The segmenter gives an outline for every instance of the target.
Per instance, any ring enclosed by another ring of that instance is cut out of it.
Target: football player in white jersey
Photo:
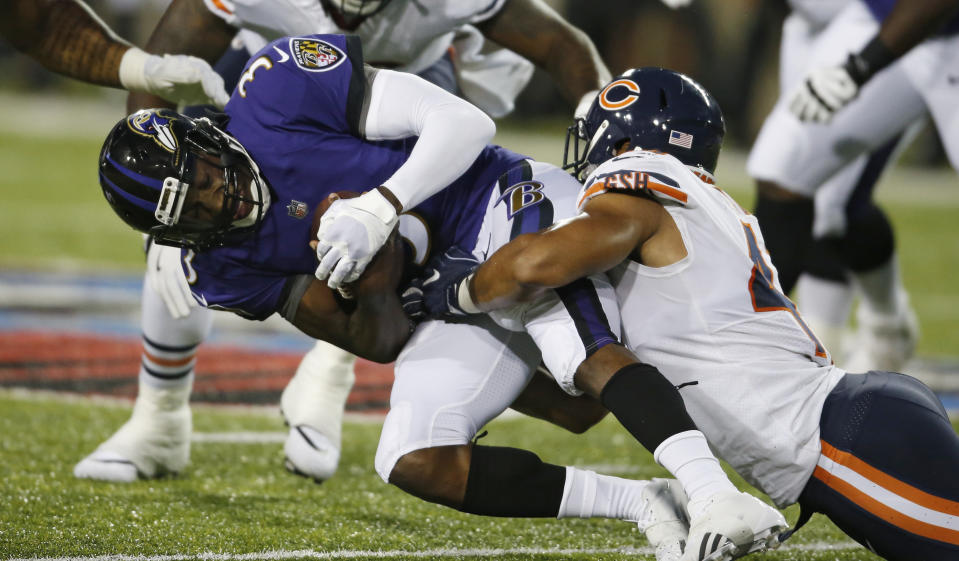
[[[171,101],[190,103],[212,103],[222,108],[228,98],[221,79],[205,61],[189,56],[164,56],[150,55],[120,39],[80,0],[11,0],[0,5],[0,34],[16,48],[32,57],[52,71],[94,84],[149,93]]]
[[[501,114],[511,111],[513,99],[532,74],[531,66],[514,52],[481,50],[475,31],[547,69],[572,105],[589,99],[610,76],[591,41],[540,0],[434,0],[427,2],[376,0],[174,0],[146,45],[146,50],[186,53],[214,62],[225,52],[240,28],[257,33],[243,35],[249,41],[258,34],[271,38],[301,33],[348,31],[360,35],[366,59],[401,70],[418,73],[449,90],[458,90],[490,113]],[[149,249],[141,319],[144,346],[137,403],[131,421],[74,468],[76,477],[127,481],[185,468],[189,451],[189,397],[198,346],[209,332],[213,315],[198,306],[187,284],[178,250],[152,244]],[[291,431],[284,447],[287,469],[322,481],[334,473],[339,457],[342,411],[353,382],[354,356],[320,341],[304,359],[281,398],[281,407]],[[132,95],[127,108],[170,106],[164,100],[152,96]],[[448,51],[456,37],[459,51],[456,74]],[[168,416],[170,423],[151,420]],[[470,24],[474,33],[462,27]]]
[[[723,135],[714,126],[719,111],[708,92],[688,77],[662,69],[650,68],[626,71],[603,90],[583,120],[569,133],[587,146],[570,163],[586,179],[578,201],[579,215],[542,232],[518,237],[482,263],[439,259],[433,264],[440,278],[424,285],[426,307],[431,314],[449,317],[494,310],[526,301],[535,302],[503,310],[526,325],[548,363],[564,360],[565,348],[548,333],[528,328],[537,315],[536,299],[583,276],[609,270],[621,311],[624,340],[641,361],[655,365],[680,390],[690,414],[720,456],[782,507],[798,502],[803,507],[799,527],[814,512],[822,512],[861,544],[890,560],[955,559],[959,553],[959,487],[953,475],[959,467],[959,441],[941,404],[928,388],[909,376],[888,372],[848,373],[833,365],[828,353],[782,291],[756,220],[714,185],[713,171]],[[685,555],[708,541],[691,533]]]
[[[796,11],[784,25],[782,64],[782,97],[768,117],[750,155],[747,169],[758,185],[756,215],[763,226],[773,259],[780,271],[783,288],[789,293],[803,267],[829,269],[829,256],[841,260],[863,297],[858,312],[859,333],[850,357],[839,364],[855,369],[899,369],[914,350],[919,328],[900,280],[891,225],[880,209],[870,201],[870,190],[898,141],[928,116],[935,122],[955,168],[959,160],[955,122],[959,109],[956,86],[948,77],[959,71],[957,1],[899,2],[892,0],[855,0],[843,2],[792,2]],[[799,302],[833,350],[836,328],[845,324],[850,295],[843,285],[805,276],[798,287]],[[842,7],[836,14],[817,12],[815,8]],[[810,247],[811,234],[818,240]]]

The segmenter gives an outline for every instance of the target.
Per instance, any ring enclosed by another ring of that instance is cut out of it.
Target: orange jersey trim
[[[223,1],[224,0],[210,0],[217,8],[231,15],[233,14],[233,11],[229,9]]]

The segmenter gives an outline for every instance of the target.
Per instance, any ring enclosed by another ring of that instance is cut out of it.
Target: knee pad
[[[806,259],[804,272],[821,279],[845,284],[848,280],[846,270],[841,254],[842,237],[827,237],[814,239],[811,243]]]
[[[760,225],[766,247],[779,274],[779,278],[783,291],[787,294],[791,291],[803,269],[812,239],[812,229],[814,214],[814,203],[812,199],[782,199],[771,197],[760,192],[754,213]]]
[[[859,272],[872,270],[889,261],[895,251],[895,241],[892,226],[886,214],[875,204],[870,204],[849,215],[846,232],[840,243],[840,256],[845,266],[854,271]]]

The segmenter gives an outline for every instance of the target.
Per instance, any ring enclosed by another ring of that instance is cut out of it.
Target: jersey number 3
[[[795,306],[778,288],[774,282],[774,276],[771,268],[764,259],[754,232],[749,224],[743,224],[749,249],[750,257],[754,264],[749,284],[749,289],[754,310],[758,312],[781,311],[787,311],[791,313],[799,325],[805,332],[815,345],[815,355],[822,358],[826,358],[827,354],[825,349],[799,314]]]

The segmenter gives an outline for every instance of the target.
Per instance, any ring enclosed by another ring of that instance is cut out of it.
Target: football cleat
[[[698,514],[691,516],[690,528],[682,561],[727,561],[752,553],[776,548],[780,545],[779,536],[788,526],[781,513],[757,498],[745,493],[735,491],[715,495],[703,505],[689,505],[690,512]]]
[[[855,346],[845,364],[839,364],[846,370],[852,372],[865,372],[873,370],[901,372],[907,361],[914,355],[919,335],[919,328],[917,316],[908,301],[908,295],[902,290],[899,295],[898,313],[888,314],[877,313],[862,302],[857,311],[858,329],[854,340]]]
[[[335,474],[338,464],[340,453],[339,446],[317,430],[305,425],[299,425],[291,428],[284,447],[286,469],[293,474],[313,479],[317,483],[321,483]]]
[[[284,446],[286,469],[295,474],[310,478],[319,483],[333,476],[337,468],[339,458],[344,407],[355,378],[354,371],[355,356],[326,342],[318,341],[312,350],[305,355],[293,377],[285,388],[281,397],[281,412],[290,430]]]
[[[642,490],[643,506],[643,515],[640,520],[635,521],[640,531],[644,532],[648,541],[655,549],[656,561],[680,561],[689,530],[689,523],[685,509],[688,499],[678,480],[655,478]]]
[[[139,478],[153,478],[182,471],[189,462],[190,438],[192,427],[192,417],[188,402],[190,388],[171,390],[157,389],[141,383],[140,391],[130,419],[113,435],[74,467],[74,476],[78,478],[118,482],[131,482]]]

